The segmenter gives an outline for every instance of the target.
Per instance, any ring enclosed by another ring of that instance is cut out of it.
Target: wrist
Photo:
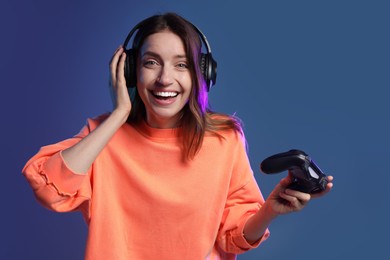
[[[270,201],[266,200],[259,211],[261,211],[262,216],[263,214],[264,219],[268,220],[270,222],[278,217],[279,215],[274,209],[272,203]]]
[[[248,220],[244,228],[244,236],[248,242],[252,244],[253,243],[257,241],[266,233],[267,229],[270,224],[278,215],[273,211],[272,206],[271,204],[265,202],[256,214],[255,214],[250,218]]]
[[[113,110],[110,116],[111,117],[116,121],[120,122],[120,125],[124,124],[127,120],[130,113],[130,110],[125,109],[121,109],[117,108]]]

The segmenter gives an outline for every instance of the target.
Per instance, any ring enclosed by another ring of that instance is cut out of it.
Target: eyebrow
[[[160,58],[161,60],[161,56],[158,54],[154,52],[150,51],[145,51],[147,52],[143,53],[142,57],[141,55],[142,58],[146,56],[151,56],[156,58]],[[186,58],[185,59],[187,58],[186,55],[179,55],[181,54],[177,55],[174,57],[180,59],[182,58]]]

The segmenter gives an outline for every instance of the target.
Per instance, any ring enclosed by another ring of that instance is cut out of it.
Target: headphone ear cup
[[[205,54],[202,53],[200,59],[200,68],[205,81],[207,86],[207,91],[209,91],[212,86],[216,83],[216,76],[217,64],[215,60],[212,57],[211,53]]]
[[[210,87],[216,84],[217,72],[217,63],[213,58],[210,52],[209,54],[207,54],[209,58],[209,73]]]
[[[135,63],[136,65],[135,58],[135,57],[133,49],[128,49],[130,50],[125,50],[126,54],[126,58],[124,66],[124,74],[126,82],[126,84],[128,88],[132,88],[136,87],[136,68]]]
[[[208,77],[206,67],[207,69],[208,63],[207,65],[206,55],[202,53],[200,57],[200,69],[204,79],[205,80],[207,85],[208,85]]]

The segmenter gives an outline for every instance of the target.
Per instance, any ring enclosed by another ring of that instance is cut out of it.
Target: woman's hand
[[[128,92],[124,75],[124,67],[126,55],[122,46],[120,46],[115,52],[110,62],[110,78],[109,85],[110,89],[115,108],[113,109],[122,113],[127,113],[126,118],[130,112],[132,107],[130,98]]]
[[[110,62],[110,86],[115,106],[114,110],[107,119],[102,122],[99,126],[77,143],[62,152],[62,155],[68,167],[78,174],[86,174],[88,170],[99,154],[104,148],[116,132],[126,121],[131,110],[131,101],[128,93],[124,76],[124,64],[126,55],[121,45],[116,51]]]
[[[249,218],[244,228],[245,237],[249,243],[253,243],[259,240],[273,220],[280,215],[302,210],[312,198],[317,198],[323,196],[331,190],[333,186],[333,176],[327,176],[328,183],[325,190],[319,193],[313,194],[309,194],[287,188],[291,183],[293,179],[292,175],[289,172],[289,175],[280,181],[268,197],[263,205],[258,212]]]
[[[325,190],[319,193],[311,194],[305,193],[287,188],[292,181],[292,176],[290,173],[288,176],[281,180],[275,188],[268,197],[266,201],[269,205],[275,215],[280,215],[302,210],[308,203],[312,198],[318,198],[323,196],[329,192],[333,186],[333,176],[327,176],[328,182]]]

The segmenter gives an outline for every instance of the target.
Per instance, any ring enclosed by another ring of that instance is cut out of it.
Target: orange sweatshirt
[[[75,144],[100,124],[107,117],[104,115],[92,120],[74,137],[52,145],[42,147],[39,152],[28,161],[23,171],[37,198],[45,207],[60,212],[80,210],[88,225],[88,235],[85,259],[125,259],[145,260],[154,259],[196,259],[235,259],[236,255],[258,246],[269,234],[268,230],[259,242],[252,245],[248,244],[243,235],[243,228],[248,218],[259,210],[264,201],[253,175],[247,156],[242,137],[233,131],[222,131],[223,139],[206,134],[202,148],[194,159],[183,163],[180,146],[181,129],[159,129],[151,128],[144,123],[137,126],[126,124],[119,129],[99,155],[91,167],[85,175],[77,174],[67,167],[61,155],[61,151]]]

